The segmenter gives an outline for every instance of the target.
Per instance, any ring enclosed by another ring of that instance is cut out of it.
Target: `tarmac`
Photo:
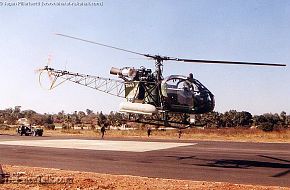
[[[114,138],[102,140],[93,138],[59,137],[34,137],[18,136],[0,135],[0,164],[4,164],[39,167],[92,172],[112,174],[142,176],[154,178],[182,179],[184,180],[207,181],[224,182],[259,185],[279,186],[290,187],[290,144],[284,143],[259,143],[208,141],[168,140],[145,139],[131,138]]]

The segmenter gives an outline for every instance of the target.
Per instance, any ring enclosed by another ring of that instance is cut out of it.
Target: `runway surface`
[[[227,142],[200,141],[167,140],[137,139],[123,139],[119,138],[104,140],[99,140],[91,138],[61,137],[27,137],[0,135],[0,163],[5,164],[52,168],[103,173],[165,178],[223,182],[283,186],[290,187],[290,144],[276,143],[249,143]]]

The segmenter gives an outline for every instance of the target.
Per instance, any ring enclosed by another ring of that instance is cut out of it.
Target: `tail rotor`
[[[50,72],[54,70],[50,67],[52,62],[52,56],[53,55],[49,54],[47,59],[47,63],[45,67],[43,68],[36,69],[35,72],[36,73],[38,74],[39,72],[39,78],[38,76],[39,83],[42,88],[47,90],[51,90],[53,87],[55,82],[55,78],[52,72]],[[48,88],[46,87],[44,86],[48,86]]]

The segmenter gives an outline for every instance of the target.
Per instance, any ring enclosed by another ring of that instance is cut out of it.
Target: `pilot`
[[[193,82],[193,75],[194,74],[190,73],[187,79],[191,82]]]
[[[20,129],[21,133],[20,132],[21,136],[26,134],[26,127],[23,125],[21,125],[21,131]]]
[[[190,91],[191,87],[192,84],[191,84],[194,80],[193,79],[193,75],[194,74],[190,73],[183,85],[184,85],[184,90]]]

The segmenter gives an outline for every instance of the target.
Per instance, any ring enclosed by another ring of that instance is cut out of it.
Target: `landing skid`
[[[189,115],[187,114],[181,113],[177,113],[171,114],[164,112],[161,113],[153,116],[149,116],[138,114],[129,114],[129,116],[127,120],[124,120],[128,122],[140,123],[150,125],[167,127],[171,128],[175,128],[180,130],[183,129],[199,127],[203,127],[207,124],[197,123],[191,123],[189,119]]]

